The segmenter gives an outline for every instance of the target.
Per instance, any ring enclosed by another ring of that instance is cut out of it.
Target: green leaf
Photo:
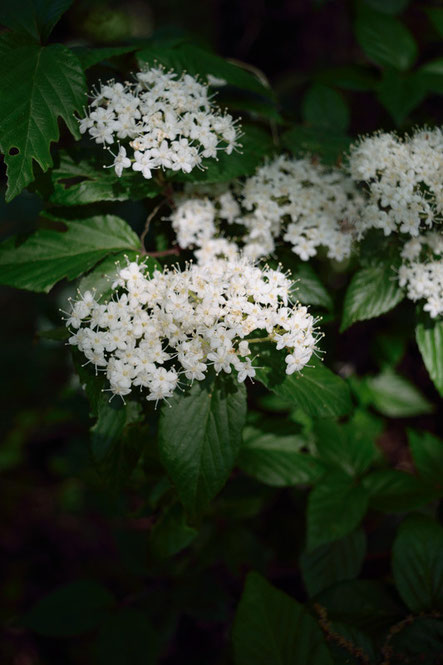
[[[352,476],[361,474],[380,456],[375,443],[376,437],[380,434],[381,428],[380,420],[363,411],[356,411],[351,421],[345,424],[341,424],[327,419],[318,420],[315,424],[316,443],[317,451],[321,461],[335,468],[341,469]]]
[[[350,116],[348,107],[340,93],[327,86],[319,84],[314,84],[307,92],[303,98],[302,107],[303,118],[307,123],[316,127],[324,128],[332,131],[345,132],[349,126]]]
[[[302,304],[319,306],[331,310],[333,305],[331,297],[319,278],[309,263],[303,262],[299,262],[296,269],[291,269],[292,277],[296,282],[294,290],[294,295]]]
[[[72,0],[21,0],[19,7],[15,4],[11,2],[5,2],[0,5],[0,23],[7,27],[20,33],[26,34],[38,41],[46,41],[54,27],[61,17],[72,4]]]
[[[379,511],[389,513],[405,512],[418,507],[427,503],[433,498],[432,492],[422,480],[408,473],[394,469],[382,469],[384,470],[373,471],[363,479],[363,484],[370,496],[370,507]]]
[[[302,553],[299,562],[304,583],[311,598],[320,592],[338,582],[355,578],[359,575],[364,560],[366,549],[366,537],[363,529],[357,529],[337,541],[323,545],[309,552]]]
[[[153,629],[148,614],[138,609],[130,607],[121,607],[106,618],[99,632],[96,645],[97,665],[155,665],[157,662],[159,643],[157,632]]]
[[[308,152],[321,157],[326,164],[335,164],[348,149],[351,143],[351,138],[344,134],[321,127],[308,127],[301,125],[295,125],[281,136],[282,145],[290,150],[296,157],[304,155]]]
[[[224,182],[244,176],[252,175],[263,160],[265,156],[272,152],[273,146],[271,138],[267,132],[260,128],[252,125],[242,125],[243,134],[240,140],[241,146],[237,151],[229,155],[221,151],[217,159],[202,159],[203,170],[195,168],[191,173],[187,173],[167,171],[165,176],[170,180],[180,182],[202,183],[209,184],[219,182]]]
[[[349,389],[345,381],[325,367],[321,362],[311,359],[308,367],[304,367],[301,372],[290,375],[285,374],[286,364],[284,360],[284,354],[272,349],[260,349],[260,362],[263,367],[256,369],[256,377],[269,389],[276,393],[279,397],[297,405],[311,415],[322,417],[331,417],[345,415],[351,411],[352,407]]]
[[[323,466],[309,454],[300,451],[305,444],[305,440],[295,434],[283,436],[254,427],[247,427],[244,432],[244,442],[239,456],[238,465],[244,472],[271,486],[282,487],[315,482],[322,474],[324,470]]]
[[[368,493],[363,486],[343,472],[333,471],[324,476],[321,481],[309,494],[307,510],[307,546],[308,552],[324,544],[338,540],[348,534],[358,526],[366,512],[368,501]]]
[[[198,531],[187,524],[185,515],[182,508],[179,504],[175,504],[166,509],[154,526],[150,535],[150,548],[152,553],[159,559],[164,559],[173,556],[181,551],[185,548],[194,540],[198,533]]]
[[[400,631],[392,635],[390,642],[390,646],[394,653],[402,654],[403,662],[418,663],[421,665],[435,665],[443,643],[443,620],[437,618],[422,616],[415,616],[412,622],[405,622]]]
[[[110,59],[133,52],[138,49],[136,45],[130,45],[126,46],[97,48],[89,48],[80,46],[71,48],[72,50],[78,58],[83,69],[86,70],[97,64]]]
[[[368,9],[358,15],[355,26],[356,37],[359,44],[369,59],[382,67],[389,66],[402,71],[411,67],[417,57],[417,46],[413,37],[404,24],[394,17],[382,14]]]
[[[443,495],[443,441],[427,431],[420,431],[408,430],[409,447],[411,451],[415,466],[420,476],[426,483],[435,488],[440,495]]]
[[[114,599],[111,593],[100,584],[92,580],[79,580],[58,588],[42,598],[24,615],[22,622],[28,628],[41,635],[53,637],[66,637],[79,635],[91,631],[100,623],[114,603]]]
[[[252,572],[248,575],[243,593],[236,614],[233,630],[234,660],[236,665],[293,665],[297,663],[309,663],[309,665],[332,665],[332,661],[325,643],[321,630],[315,621],[299,603],[281,591],[275,588],[257,573]]]
[[[161,460],[175,485],[185,509],[192,515],[202,512],[210,501],[224,485],[235,463],[241,443],[241,435],[246,415],[246,391],[244,386],[219,375],[215,379],[210,377],[203,382],[195,382],[191,388],[182,394],[176,394],[169,400],[169,404],[162,407],[159,428],[159,447]]]
[[[443,9],[436,7],[434,8],[430,7],[425,9],[426,12],[431,22],[435,28],[438,33],[440,37],[443,37]]]
[[[105,215],[78,220],[61,220],[66,227],[66,231],[59,231],[51,229],[39,229],[18,246],[14,237],[8,239],[0,244],[0,283],[28,290],[48,292],[59,281],[64,278],[71,280],[90,269],[101,259],[111,253],[126,249],[136,249],[139,244],[139,239],[124,220],[112,215]]]
[[[79,136],[77,121],[74,116],[74,112],[79,110],[85,101],[86,85],[82,68],[76,56],[67,48],[59,44],[43,47],[36,44],[28,44],[9,49],[2,53],[2,66],[0,76],[0,86],[3,92],[0,102],[0,122],[2,129],[0,137],[0,149],[4,153],[8,177],[7,201],[11,200],[33,180],[33,159],[46,171],[52,164],[50,149],[51,142],[59,139],[58,118],[62,118],[73,135]]]
[[[404,607],[395,601],[393,596],[383,584],[374,580],[346,580],[335,585],[322,592],[316,601],[319,605],[324,606],[327,610],[329,620],[337,621],[357,628],[371,634],[377,634],[381,631],[385,631],[398,621],[404,618]]]
[[[136,200],[156,197],[160,192],[160,187],[154,179],[146,180],[140,174],[129,170],[123,172],[122,176],[118,177],[112,168],[103,168],[103,164],[95,165],[85,160],[79,160],[63,152],[61,154],[60,166],[53,170],[51,175],[53,186],[53,190],[48,199],[56,205],[64,206],[81,205],[93,203],[100,201],[115,201]]]
[[[370,392],[371,402],[380,413],[386,416],[394,418],[401,417],[412,417],[432,412],[433,406],[418,390],[414,385],[407,380],[387,367],[383,372],[376,376],[367,378],[366,385]]]
[[[191,43],[182,41],[169,46],[158,45],[154,43],[145,49],[138,51],[137,56],[138,61],[153,66],[160,64],[167,68],[171,68],[180,73],[185,71],[191,75],[201,78],[209,74],[225,80],[229,84],[268,97],[273,97],[272,90],[266,85],[259,78],[242,67],[227,61],[211,52]]]
[[[439,393],[443,398],[443,320],[431,320],[429,318],[418,323],[415,330],[417,344],[421,353],[425,365],[433,382]]]
[[[410,2],[410,0],[364,0],[365,3],[373,9],[380,12],[387,14],[397,14],[403,12],[406,8]]]
[[[356,91],[369,91],[375,88],[377,80],[370,68],[359,65],[348,65],[325,69],[316,76],[317,81],[326,85],[336,86],[345,89]]]
[[[392,565],[395,582],[400,595],[411,611],[416,613],[431,610],[443,610],[443,528],[429,517],[422,515],[414,515],[407,518],[399,527],[393,548]]]
[[[353,277],[349,285],[345,296],[341,332],[357,321],[367,320],[378,316],[392,309],[404,298],[404,293],[398,286],[392,266],[384,263],[359,270]]]
[[[419,74],[422,81],[428,91],[443,95],[443,58],[438,58],[424,64],[423,66],[419,68],[417,73]]]
[[[386,109],[394,120],[397,125],[401,125],[408,116],[423,100],[427,93],[426,77],[423,77],[420,72],[411,73],[407,72],[403,73],[390,69],[384,69],[381,81],[378,86],[378,98],[380,102]]]

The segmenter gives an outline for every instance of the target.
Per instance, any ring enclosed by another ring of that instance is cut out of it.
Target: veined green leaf
[[[15,31],[26,34],[37,40],[41,39],[45,41],[60,18],[71,5],[73,0],[20,0],[19,8],[15,3],[9,2],[2,2],[0,8],[0,24],[12,29]]]
[[[66,278],[70,280],[91,269],[96,263],[109,254],[125,249],[137,249],[140,240],[123,219],[111,215],[105,215],[78,220],[60,220],[66,227],[66,232],[50,229],[40,229],[31,235],[21,244],[17,246],[15,238],[10,238],[0,244],[0,283],[18,288],[47,292],[61,279]]]
[[[7,167],[8,185],[6,200],[10,201],[33,180],[33,160],[37,162],[44,172],[53,164],[50,152],[50,143],[59,139],[58,117],[62,118],[73,135],[79,136],[77,121],[74,116],[74,112],[79,110],[85,101],[86,84],[83,71],[77,57],[67,48],[58,44],[43,47],[37,44],[26,44],[4,50],[2,54],[2,67],[0,75],[0,87],[3,91],[0,101],[0,149],[4,154]]]
[[[355,29],[357,40],[369,59],[381,66],[391,66],[400,70],[407,70],[414,62],[417,55],[417,45],[411,33],[401,21],[391,16],[368,9],[360,12],[355,25]]]

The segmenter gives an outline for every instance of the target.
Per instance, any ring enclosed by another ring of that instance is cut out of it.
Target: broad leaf
[[[302,304],[318,306],[328,309],[332,309],[332,300],[328,292],[313,269],[308,263],[300,261],[295,269],[291,269],[292,278],[295,280],[294,295]]]
[[[58,588],[42,598],[24,615],[22,622],[28,628],[41,635],[56,637],[65,637],[79,635],[93,630],[106,615],[115,602],[111,593],[100,584],[92,580],[79,580]]]
[[[324,544],[338,540],[354,530],[360,523],[366,512],[369,495],[365,488],[360,484],[343,472],[333,471],[324,476],[321,481],[309,494],[307,510],[307,549],[310,551]]]
[[[184,549],[194,540],[197,535],[197,530],[189,526],[186,521],[186,517],[180,504],[175,504],[166,509],[154,526],[150,535],[149,544],[151,552],[159,559],[164,559],[173,556]]]
[[[135,608],[123,606],[108,616],[101,627],[96,644],[97,665],[156,665],[158,656],[158,635],[150,623],[150,618],[147,613]]]
[[[427,78],[420,73],[411,73],[407,72],[403,73],[390,69],[383,70],[382,80],[378,86],[378,98],[381,103],[387,110],[398,126],[402,124],[409,114],[412,111],[422,102],[427,93]]]
[[[42,47],[37,44],[27,44],[8,49],[2,54],[2,66],[0,76],[0,87],[3,91],[0,101],[0,149],[4,154],[7,167],[8,185],[6,200],[10,201],[33,180],[33,161],[37,162],[44,172],[53,164],[49,146],[52,141],[57,141],[59,137],[58,118],[62,118],[73,135],[78,136],[78,125],[73,113],[79,110],[85,102],[86,85],[82,68],[76,56],[67,48],[58,44]]]
[[[63,14],[72,5],[72,0],[20,0],[19,8],[14,2],[3,2],[0,6],[0,24],[19,32],[26,34],[37,40],[46,41],[52,30]]]
[[[302,111],[304,120],[310,125],[327,129],[336,132],[345,132],[349,126],[350,116],[348,107],[340,93],[325,85],[314,84],[307,92],[304,97],[302,105]]]
[[[262,129],[252,125],[242,127],[243,134],[240,139],[241,146],[229,156],[222,150],[216,159],[210,158],[202,160],[203,171],[196,167],[189,174],[166,171],[166,177],[174,181],[209,184],[219,182],[223,182],[244,176],[252,175],[265,157],[273,151],[273,145],[270,135]]]
[[[244,472],[271,486],[282,487],[315,482],[322,474],[324,470],[323,466],[309,454],[300,451],[305,444],[305,440],[294,434],[284,436],[265,431],[255,427],[246,427],[244,433],[244,442],[239,456],[238,465]]]
[[[308,127],[301,125],[296,125],[283,134],[281,138],[283,146],[287,147],[296,157],[303,156],[308,152],[322,157],[323,161],[329,164],[335,164],[348,149],[351,143],[351,138],[344,134],[322,127]]]
[[[80,46],[71,48],[72,50],[78,58],[83,69],[86,70],[93,66],[106,60],[133,52],[137,49],[137,45],[128,45],[128,46],[93,48],[89,48]]]
[[[303,553],[300,558],[300,566],[304,583],[311,598],[325,589],[340,581],[356,578],[361,570],[366,550],[366,538],[363,529],[358,529],[334,542],[323,545],[309,552]]]
[[[380,456],[374,441],[380,433],[382,428],[379,420],[363,411],[356,411],[352,419],[347,424],[339,423],[326,419],[318,420],[315,424],[314,429],[316,437],[316,445],[318,454],[322,462],[335,468],[341,469],[352,476],[361,474]]]
[[[301,604],[274,587],[256,573],[249,573],[236,615],[233,630],[234,660],[236,665],[293,665],[297,663],[309,663],[309,665],[332,665],[332,661],[324,640],[321,629]]]
[[[93,217],[80,220],[61,220],[66,227],[66,231],[59,231],[51,229],[40,229],[31,235],[21,244],[17,246],[15,238],[10,238],[0,245],[0,283],[24,289],[47,292],[62,278],[72,279],[89,270],[99,261],[109,254],[125,249],[137,249],[139,239],[125,221],[115,216],[105,215],[100,217]]]
[[[160,192],[160,188],[155,179],[146,180],[139,173],[129,170],[124,171],[121,177],[117,176],[113,168],[103,168],[103,163],[97,166],[85,160],[78,160],[62,152],[60,164],[51,174],[54,191],[50,195],[49,200],[56,205],[65,206],[89,204],[100,201],[115,201],[136,200],[156,197]],[[103,158],[109,162],[113,162],[106,153]]]
[[[241,443],[241,433],[244,425],[246,413],[246,393],[244,385],[220,376],[214,379],[209,377],[203,382],[194,382],[193,386],[181,394],[176,393],[162,408],[159,427],[159,447],[161,460],[175,485],[181,500],[188,512],[193,515],[203,511],[210,501],[224,485],[235,463]]]
[[[419,322],[416,328],[416,340],[426,367],[432,380],[441,396],[443,397],[443,321],[439,320],[434,321],[428,320]]]
[[[432,487],[441,495],[443,495],[443,441],[429,432],[409,430],[408,432],[409,446],[411,451],[415,466],[421,478]]]
[[[433,408],[432,404],[417,390],[414,385],[404,378],[389,369],[385,369],[382,373],[377,376],[366,379],[366,385],[370,392],[371,402],[378,411],[384,415],[394,418],[399,417],[412,417],[432,412]]]
[[[414,613],[431,610],[443,610],[443,528],[429,517],[422,515],[414,515],[406,519],[399,528],[393,549],[392,565],[395,582],[398,590],[403,600]]]
[[[182,41],[169,46],[154,44],[137,52],[137,58],[140,63],[155,66],[162,65],[168,69],[171,68],[180,73],[184,71],[194,76],[201,78],[206,75],[211,75],[224,80],[229,84],[268,97],[273,97],[272,90],[254,74],[250,73],[247,69],[232,63],[194,44]]]
[[[377,79],[369,67],[365,67],[361,65],[346,65],[337,67],[325,69],[316,76],[316,80],[327,85],[336,86],[345,89],[356,91],[366,91],[373,90],[377,82]]]
[[[394,469],[382,469],[384,470],[373,471],[363,479],[363,485],[368,492],[370,497],[370,507],[376,510],[389,513],[406,512],[429,502],[433,497],[433,491],[422,480],[408,473]]]
[[[263,366],[256,370],[257,379],[283,399],[297,405],[311,415],[322,417],[344,415],[350,412],[352,407],[349,389],[345,381],[316,360],[311,360],[308,367],[304,367],[301,372],[288,375],[285,372],[286,365],[283,352],[279,352],[274,349],[260,350],[260,362]]]
[[[417,46],[413,37],[410,32],[403,23],[394,17],[382,14],[368,9],[359,13],[355,26],[356,37],[362,49],[370,60],[381,66],[391,66],[399,70],[407,70],[414,62],[417,55]]]
[[[341,331],[345,330],[355,322],[374,318],[390,310],[398,304],[404,297],[403,291],[398,286],[393,268],[387,264],[380,264],[359,270],[353,277],[347,290],[345,298]]]

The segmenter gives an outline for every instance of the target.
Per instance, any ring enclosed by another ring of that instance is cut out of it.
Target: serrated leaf
[[[244,385],[220,376],[215,378],[208,377],[204,382],[195,382],[190,389],[181,394],[175,394],[162,409],[159,426],[159,445],[160,457],[177,490],[185,509],[192,515],[202,512],[210,501],[224,485],[235,463],[241,443],[241,435],[246,415],[246,393]]]
[[[399,527],[393,548],[392,559],[392,565],[395,582],[398,590],[403,600],[414,613],[431,610],[443,610],[443,528],[429,517],[422,515],[415,515],[407,518]]]
[[[417,45],[410,32],[402,22],[392,16],[382,14],[368,9],[360,13],[356,20],[355,31],[358,43],[370,60],[381,66],[390,66],[402,71],[411,67],[417,57]]]
[[[308,263],[303,262],[299,262],[296,269],[291,269],[292,278],[297,281],[293,291],[295,296],[302,304],[319,306],[328,309],[332,309],[333,304],[330,295],[313,269]]]
[[[61,156],[60,165],[52,171],[51,175],[54,191],[50,194],[49,199],[52,203],[62,206],[83,205],[103,201],[114,201],[137,200],[145,198],[152,198],[158,195],[161,191],[158,184],[154,179],[146,180],[140,174],[129,170],[123,172],[122,176],[118,177],[112,168],[104,168],[103,164],[97,166],[85,160],[78,160],[63,152]],[[106,154],[104,161],[110,161]]]
[[[303,99],[302,108],[303,119],[309,124],[315,127],[324,128],[336,132],[341,132],[345,133],[349,125],[350,118],[349,109],[340,93],[325,85],[315,84],[307,91]]]
[[[443,398],[443,321],[439,320],[432,321],[428,319],[418,323],[415,330],[417,344],[422,355],[423,361],[436,388]]]
[[[203,171],[195,167],[189,174],[170,171],[165,172],[167,179],[179,182],[202,183],[209,184],[219,182],[224,182],[244,176],[252,175],[265,157],[273,151],[273,145],[270,135],[262,129],[252,125],[247,126],[243,125],[242,130],[243,134],[240,139],[241,147],[229,156],[221,150],[217,159],[202,159]]]
[[[38,634],[53,637],[66,637],[78,635],[93,630],[101,621],[115,602],[111,593],[100,584],[92,580],[78,580],[69,584],[59,587],[39,600],[22,619],[23,624]]]
[[[243,593],[236,614],[233,630],[234,660],[236,665],[293,665],[297,663],[309,663],[309,665],[332,665],[332,660],[324,641],[323,635],[318,625],[301,604],[274,587],[258,574],[253,572],[248,575]]]
[[[352,579],[357,577],[361,569],[366,551],[366,537],[363,529],[357,529],[337,541],[323,545],[309,552],[302,553],[299,560],[303,581],[311,598],[320,592],[338,582]]]
[[[358,483],[343,472],[333,471],[324,476],[321,481],[309,494],[307,510],[307,549],[310,551],[324,544],[338,540],[354,530],[360,523],[366,512],[369,496],[362,484]]]
[[[20,0],[20,6],[10,2],[3,2],[0,7],[0,23],[9,28],[18,32],[30,35],[33,39],[46,41],[52,30],[61,17],[72,4],[72,0]]]
[[[167,46],[158,45],[154,43],[150,46],[137,52],[137,58],[140,64],[146,63],[151,66],[162,65],[168,69],[172,68],[179,73],[185,71],[191,75],[201,77],[211,75],[224,80],[231,85],[272,98],[273,94],[270,88],[260,81],[259,78],[242,67],[232,63],[194,44],[183,41]]]
[[[282,145],[288,148],[296,157],[307,154],[306,152],[321,156],[324,162],[328,164],[335,164],[348,149],[351,143],[351,138],[344,134],[327,129],[323,127],[308,127],[301,125],[295,125],[281,136]]]
[[[284,436],[264,431],[255,427],[247,427],[244,433],[244,441],[239,455],[238,466],[246,473],[271,486],[282,487],[315,482],[322,474],[324,470],[323,466],[308,453],[301,452],[301,448],[305,445],[305,441],[300,437],[294,434]]]
[[[351,411],[352,407],[349,389],[344,380],[316,360],[310,359],[309,367],[305,366],[301,372],[290,375],[285,374],[286,364],[284,360],[284,354],[272,349],[260,350],[260,362],[262,366],[256,370],[256,377],[269,389],[276,393],[279,397],[297,405],[309,414],[321,417],[345,415]]]
[[[408,73],[410,72],[400,73],[391,69],[385,69],[378,87],[377,92],[378,100],[386,109],[394,120],[397,125],[401,125],[408,116],[423,100],[427,93],[426,79],[420,72]]]
[[[2,67],[0,75],[0,86],[3,92],[0,101],[0,149],[4,154],[7,167],[8,185],[6,200],[10,201],[33,180],[33,161],[37,162],[44,172],[53,164],[50,152],[50,143],[59,139],[58,118],[62,118],[73,135],[79,137],[78,124],[73,112],[80,110],[85,101],[86,85],[83,71],[77,58],[69,49],[59,44],[42,47],[37,44],[28,44],[6,50],[2,55]]]
[[[83,69],[86,70],[95,65],[105,60],[107,60],[123,55],[134,52],[138,48],[137,45],[128,45],[128,46],[93,48],[84,47],[80,46],[71,48],[72,50],[78,58]]]
[[[379,456],[378,450],[375,444],[375,440],[382,428],[379,420],[363,411],[356,411],[352,419],[347,424],[339,423],[326,419],[318,420],[314,426],[317,452],[322,462],[335,468],[341,469],[352,476],[357,476],[364,472]]]
[[[397,513],[406,512],[428,503],[434,497],[431,489],[420,479],[408,473],[394,469],[384,469],[373,471],[363,479],[363,484],[370,496],[370,507],[381,512],[392,513]]]
[[[157,661],[159,644],[158,634],[151,625],[149,615],[144,611],[131,607],[122,607],[107,616],[100,629],[96,644],[97,665],[155,665]]]
[[[59,281],[64,278],[71,280],[92,268],[96,263],[109,254],[125,249],[137,249],[139,239],[126,222],[116,216],[105,215],[78,220],[61,220],[66,227],[67,231],[59,231],[51,229],[40,229],[31,235],[21,244],[17,246],[15,238],[11,238],[0,244],[0,283],[24,289],[47,292]]]
[[[434,488],[439,495],[443,495],[443,441],[429,432],[409,430],[408,433],[409,445],[417,472],[423,480]]]
[[[384,415],[394,418],[399,417],[411,417],[433,412],[433,406],[418,390],[415,386],[406,379],[387,367],[383,372],[374,377],[370,377],[366,379],[366,385],[370,392],[371,402],[378,411]]]
[[[341,332],[356,322],[373,318],[387,312],[397,305],[404,297],[404,293],[399,287],[392,267],[388,264],[382,263],[358,271],[353,277],[349,285],[345,296]]]

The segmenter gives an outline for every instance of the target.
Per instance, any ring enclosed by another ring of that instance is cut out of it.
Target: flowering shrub
[[[5,197],[16,232],[0,242],[0,284],[38,294],[38,347],[56,366],[58,395],[47,407],[22,411],[23,427],[7,435],[0,472],[28,459],[19,449],[34,421],[43,432],[59,421],[70,434],[48,465],[40,461],[44,444],[29,455],[48,474],[61,473],[70,526],[89,500],[94,520],[78,529],[93,543],[85,556],[100,559],[96,574],[70,553],[67,579],[56,570],[42,598],[32,585],[22,604],[4,612],[11,639],[21,636],[33,648],[8,655],[3,662],[139,665],[145,663],[364,665],[438,664],[441,657],[443,597],[441,579],[442,530],[438,509],[442,496],[443,448],[437,416],[443,394],[443,133],[421,102],[442,91],[440,61],[431,61],[413,69],[418,47],[400,15],[408,2],[366,0],[356,3],[353,28],[361,56],[349,67],[316,71],[289,101],[279,100],[263,73],[246,63],[224,59],[186,39],[161,36],[107,48],[70,47],[51,41],[50,32],[70,2],[47,1],[2,8],[0,144],[7,170]],[[362,136],[361,103],[347,104],[354,90],[367,93],[378,106],[381,127]],[[441,33],[442,9],[417,7],[415,11]],[[52,395],[46,369],[39,374],[38,395]],[[21,206],[34,205],[25,228],[19,227]],[[198,634],[182,653],[181,634]],[[7,599],[22,587],[22,580],[6,588]],[[103,552],[95,548],[103,530]],[[60,137],[59,120],[68,128]]]

